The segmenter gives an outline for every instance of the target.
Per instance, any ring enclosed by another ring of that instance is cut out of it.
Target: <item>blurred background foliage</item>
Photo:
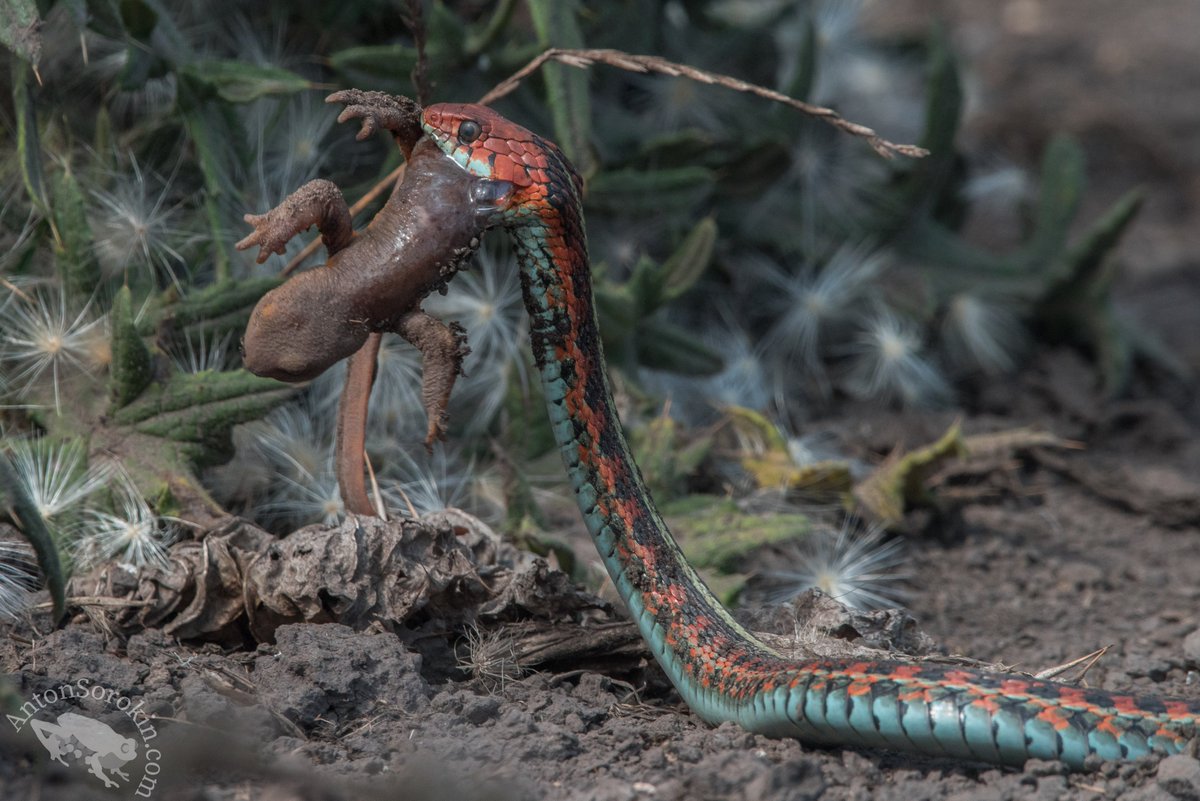
[[[1110,250],[1139,208],[1133,193],[1098,220],[1075,220],[1086,177],[1080,147],[1065,137],[1051,142],[1036,176],[1006,164],[971,165],[954,145],[964,106],[959,65],[936,25],[921,40],[879,41],[861,34],[854,0],[515,0],[411,3],[358,0],[314,4],[144,0],[14,0],[1,20],[11,87],[2,105],[0,359],[5,449],[67,563],[154,561],[183,524],[234,510],[281,531],[342,514],[332,467],[333,412],[341,385],[340,366],[300,391],[244,372],[235,347],[250,310],[304,243],[260,266],[231,247],[247,230],[241,214],[268,210],[310,178],[329,177],[354,202],[398,164],[400,156],[387,136],[359,143],[321,98],[335,88],[358,87],[440,101],[472,102],[548,46],[606,48],[650,54],[751,81],[839,111],[894,141],[915,141],[932,151],[927,159],[885,161],[861,141],[765,100],[676,78],[549,64],[496,105],[502,113],[558,141],[587,179],[586,217],[605,347],[647,476],[663,499],[686,497],[718,448],[720,422],[730,407],[766,415],[775,457],[805,461],[786,435],[845,397],[912,406],[967,404],[977,383],[1015,370],[1036,336],[1075,342],[1093,356],[1107,390],[1120,392],[1138,355],[1171,360],[1112,314]],[[418,512],[450,504],[472,505],[543,551],[571,556],[544,535],[547,477],[560,475],[525,348],[525,323],[513,259],[499,238],[427,310],[466,325],[474,350],[452,404],[452,443],[431,457],[423,454],[417,354],[397,339],[385,342],[372,403],[372,461],[391,507]],[[981,213],[1013,221],[1014,244],[1002,254],[977,248],[960,232]],[[104,530],[96,514],[125,521]],[[846,476],[833,489],[849,497]]]

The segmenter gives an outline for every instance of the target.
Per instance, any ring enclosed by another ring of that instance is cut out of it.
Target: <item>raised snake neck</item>
[[[821,744],[878,747],[1012,765],[1032,758],[1061,760],[1078,769],[1092,753],[1103,759],[1133,759],[1151,752],[1179,753],[1200,729],[1200,702],[1118,694],[1002,674],[899,661],[787,660],[738,625],[689,565],[655,507],[630,452],[612,398],[595,314],[582,213],[580,178],[555,145],[482,106],[441,104],[426,108],[422,126],[441,148],[472,174],[497,182],[501,224],[509,231],[519,256],[524,301],[531,318],[531,336],[551,423],[583,517],[609,573],[655,657],[689,707],[708,722],[735,721],[751,731]]]

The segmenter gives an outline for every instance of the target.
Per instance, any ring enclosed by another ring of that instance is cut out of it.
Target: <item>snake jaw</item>
[[[510,181],[486,179],[481,179],[472,186],[470,191],[472,200],[480,213],[489,216],[494,213],[501,213],[508,210],[514,200],[515,185]]]

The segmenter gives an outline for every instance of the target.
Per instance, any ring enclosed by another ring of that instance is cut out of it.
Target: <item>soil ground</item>
[[[1200,799],[1200,760],[1185,755],[1068,774],[1059,763],[1030,763],[1018,770],[854,749],[817,749],[703,724],[657,684],[634,698],[620,679],[598,673],[540,674],[494,682],[449,680],[448,656],[414,652],[392,634],[321,623],[283,627],[274,643],[250,651],[176,642],[153,628],[122,643],[82,621],[49,635],[18,625],[0,643],[0,663],[23,698],[87,675],[96,683],[125,688],[156,720],[163,767],[152,797],[179,799],[319,798],[656,799],[998,799]],[[954,414],[900,415],[853,407],[822,423],[854,455],[870,457],[935,438],[958,415],[968,433],[1035,424],[1087,445],[1052,467],[1036,459],[1013,465],[992,497],[979,497],[910,540],[913,574],[909,608],[926,632],[947,651],[1036,671],[1111,646],[1086,677],[1088,686],[1200,699],[1200,401],[1186,388],[1161,376],[1141,375],[1125,401],[1104,401],[1089,389],[1096,379],[1079,354],[1057,349],[1037,355],[1017,380],[981,390],[973,407]],[[1200,161],[1195,135],[1200,66],[1192,51],[1200,14],[1193,0],[1159,0],[1133,9],[1119,0],[904,2],[880,17],[879,26],[917,27],[931,10],[945,14],[985,94],[988,114],[971,128],[979,147],[1028,145],[1031,155],[1046,133],[1066,126],[1083,135],[1095,181],[1094,212],[1132,183],[1145,180],[1150,192],[1147,213],[1122,252],[1129,269],[1120,300],[1134,318],[1145,321],[1194,369],[1200,369],[1200,283],[1195,273]],[[129,787],[107,792],[84,770],[47,761],[43,751],[0,721],[5,757],[0,763],[0,798],[131,798]]]

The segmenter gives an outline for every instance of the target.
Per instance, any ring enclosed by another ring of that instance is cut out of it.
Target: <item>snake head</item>
[[[470,173],[486,182],[479,188],[480,202],[490,201],[501,212],[516,213],[536,207],[545,197],[547,186],[562,186],[564,176],[569,176],[568,185],[579,191],[581,181],[555,145],[483,105],[442,103],[425,107],[422,117],[422,127],[440,149]]]

